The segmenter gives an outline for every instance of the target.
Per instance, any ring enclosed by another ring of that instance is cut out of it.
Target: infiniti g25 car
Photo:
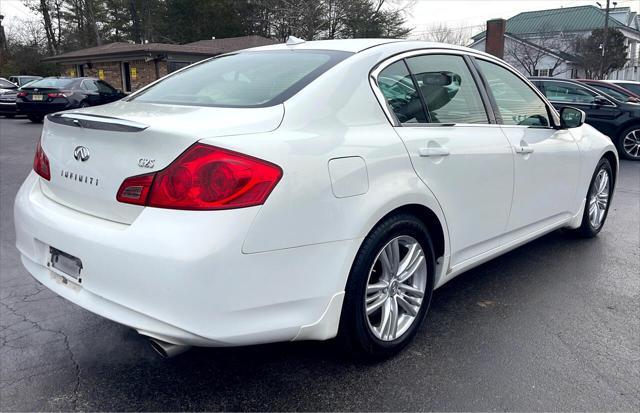
[[[434,290],[463,272],[557,228],[570,228],[587,237],[595,237],[605,224],[618,170],[617,152],[610,139],[585,123],[584,112],[567,106],[559,113],[525,77],[499,59],[470,49],[426,42],[364,39],[271,45],[224,55],[184,68],[115,103],[48,115],[36,151],[33,171],[22,185],[15,202],[17,245],[23,265],[40,283],[81,307],[139,331],[164,355],[174,355],[191,346],[235,346],[284,341],[338,339],[353,352],[380,358],[398,352],[419,332]]]

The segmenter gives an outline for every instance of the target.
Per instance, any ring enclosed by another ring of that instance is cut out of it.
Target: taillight
[[[48,158],[43,149],[39,140],[37,144],[36,151],[34,158],[33,168],[36,173],[46,180],[50,180],[51,176],[50,171],[50,166]]]
[[[190,147],[168,166],[164,169],[155,173],[135,176],[125,179],[117,193],[117,200],[121,202],[161,208],[195,210],[207,210],[240,208],[263,204],[282,176],[282,171],[278,166],[260,159],[208,145],[197,143]]]
[[[20,97],[25,97],[29,94],[26,92],[20,92],[15,96]]]
[[[54,93],[49,93],[46,95],[50,98],[68,97],[71,96],[72,92],[56,92]]]

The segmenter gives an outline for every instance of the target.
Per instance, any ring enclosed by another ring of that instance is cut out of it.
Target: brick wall
[[[167,62],[163,61],[153,62],[155,61],[146,62],[143,60],[133,60],[129,62],[131,85],[131,92],[135,91],[143,87],[161,77],[167,75]],[[90,69],[86,63],[84,66],[84,76],[100,78],[118,89],[125,90],[122,79],[121,64],[120,60],[112,62],[93,62]],[[60,66],[62,75],[77,77],[79,74],[76,69],[76,65],[64,64]],[[156,77],[156,63],[157,65],[158,77]],[[100,76],[101,70],[103,77]]]

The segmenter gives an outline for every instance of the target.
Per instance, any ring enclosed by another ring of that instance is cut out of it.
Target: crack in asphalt
[[[0,305],[8,310],[11,314],[20,319],[19,321],[8,325],[2,331],[10,330],[12,326],[22,322],[30,323],[35,330],[62,336],[62,340],[64,344],[64,349],[67,353],[71,362],[72,362],[75,374],[75,381],[73,389],[72,406],[71,410],[76,411],[78,406],[79,392],[81,381],[81,372],[80,365],[71,349],[68,335],[64,332],[60,330],[54,330],[43,327],[40,323],[42,321],[36,321],[31,319],[26,315],[20,312],[5,302],[0,301]],[[40,371],[39,373],[21,377],[11,381],[7,381],[0,385],[0,389],[6,388],[18,382],[41,375]],[[1,338],[3,347],[13,347],[9,343],[25,336],[9,339],[3,334]],[[40,290],[35,293],[25,295],[21,301],[25,301],[29,297],[40,293],[43,290]],[[0,379],[0,383],[4,381]]]

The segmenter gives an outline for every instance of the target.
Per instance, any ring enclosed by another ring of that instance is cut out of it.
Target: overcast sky
[[[487,19],[500,17],[508,18],[520,12],[581,5],[596,5],[596,0],[586,0],[413,0],[414,5],[408,16],[408,24],[414,28],[414,36],[418,36],[431,28],[436,24],[443,23],[455,27],[469,27],[473,33],[480,31]],[[22,4],[22,0],[0,0],[0,13],[6,16],[5,25],[9,26],[13,17],[27,17],[32,13]],[[635,11],[640,11],[640,0],[617,0],[617,7],[630,7]],[[398,4],[402,4],[404,0],[389,0]],[[603,5],[607,0],[599,0]]]

